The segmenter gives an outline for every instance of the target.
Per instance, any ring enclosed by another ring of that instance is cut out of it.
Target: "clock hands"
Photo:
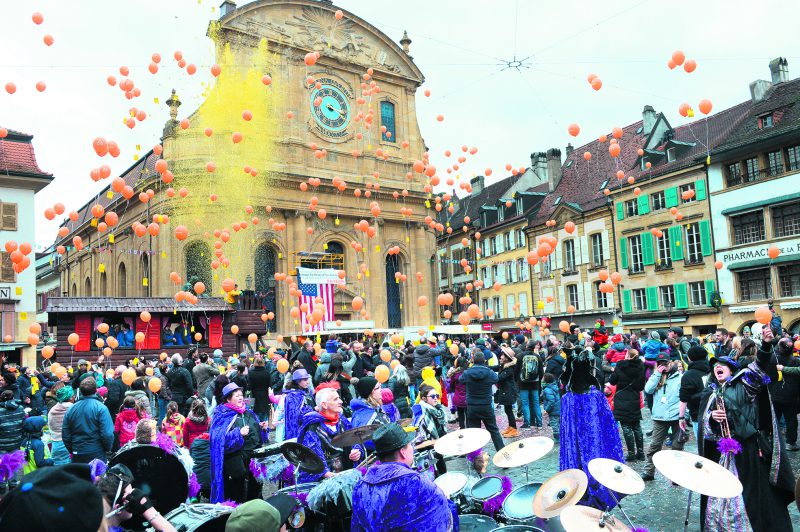
[[[337,113],[339,115],[343,114],[342,113],[342,111],[334,107],[330,104],[330,103],[326,105],[326,108],[330,111]]]

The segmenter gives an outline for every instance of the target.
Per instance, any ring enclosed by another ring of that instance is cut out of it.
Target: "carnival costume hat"
[[[231,395],[231,394],[237,390],[241,390],[241,387],[237,384],[233,382],[231,382],[224,387],[222,391],[222,395],[225,399],[226,398]]]
[[[296,370],[295,370],[292,375],[292,381],[299,381],[307,379],[311,379],[309,374],[305,369],[301,368]]]
[[[739,368],[737,363],[731,358],[727,356],[722,356],[720,357],[712,357],[710,360],[712,367],[716,364],[722,364],[727,366],[734,372],[738,371]]]

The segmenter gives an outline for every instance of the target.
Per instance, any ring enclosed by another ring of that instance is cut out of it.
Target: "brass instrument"
[[[717,409],[722,411],[725,416],[725,420],[719,423],[721,428],[722,438],[732,438],[727,419],[727,416],[724,399],[724,386],[720,387],[716,394],[716,403]]]

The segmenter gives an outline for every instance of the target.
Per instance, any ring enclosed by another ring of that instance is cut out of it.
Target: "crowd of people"
[[[427,477],[414,468],[414,445],[439,438],[458,428],[485,427],[497,452],[524,429],[549,425],[551,435],[560,446],[562,469],[575,466],[583,453],[615,458],[629,462],[644,462],[644,481],[655,480],[654,454],[666,446],[679,451],[691,437],[697,438],[699,453],[720,461],[716,443],[726,435],[737,439],[744,451],[735,456],[736,469],[744,487],[745,518],[754,530],[792,530],[786,507],[791,500],[794,478],[786,453],[800,450],[797,444],[800,367],[795,340],[780,328],[779,322],[753,334],[747,328],[741,337],[722,329],[701,339],[687,336],[680,327],[629,334],[609,334],[602,321],[586,332],[573,324],[561,335],[549,334],[533,338],[520,334],[472,338],[423,337],[419,342],[346,342],[334,335],[321,345],[310,341],[237,354],[207,353],[194,349],[167,359],[137,359],[107,369],[101,356],[94,364],[80,359],[73,372],[59,378],[45,368],[15,367],[0,357],[0,454],[22,450],[24,467],[11,474],[0,469],[0,528],[15,521],[10,509],[25,507],[25,486],[60,479],[79,488],[59,495],[66,500],[88,489],[83,483],[95,481],[102,495],[101,513],[118,525],[133,516],[148,522],[158,531],[172,527],[153,507],[146,493],[132,487],[133,476],[120,464],[95,479],[76,464],[96,464],[135,445],[153,445],[167,437],[199,487],[194,500],[218,503],[231,500],[249,515],[266,515],[287,520],[285,498],[263,507],[261,481],[251,463],[260,447],[285,441],[298,441],[317,455],[324,466],[320,473],[299,472],[298,483],[322,483],[358,466],[365,471],[352,495],[352,530],[383,530],[406,526],[415,530],[444,530],[454,519],[453,507]],[[368,441],[345,448],[335,446],[334,436],[351,428],[377,424],[382,426]],[[614,506],[601,486],[590,485],[585,504]],[[649,408],[653,431],[642,433],[642,411]],[[435,475],[447,472],[447,462],[436,453]],[[707,530],[720,515],[703,509]],[[402,500],[394,512],[379,512],[386,502]],[[586,431],[601,435],[588,447]],[[370,453],[378,458],[370,468],[364,460]],[[497,418],[508,422],[502,433]]]

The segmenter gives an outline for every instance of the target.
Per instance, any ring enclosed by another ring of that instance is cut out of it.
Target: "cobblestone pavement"
[[[625,497],[622,502],[623,507],[637,527],[647,528],[651,532],[674,532],[683,530],[688,494],[687,490],[674,485],[657,471],[655,480],[647,483],[645,489],[642,493]],[[559,471],[558,443],[549,454],[530,465],[528,473],[531,482],[543,482]],[[486,474],[493,475],[509,475],[515,488],[526,484],[524,469],[503,470],[490,463]],[[694,493],[689,521],[689,530],[699,531],[699,495]],[[552,436],[551,430],[547,426],[537,429],[519,429],[520,437],[512,439],[505,439],[507,443],[521,438],[535,436]],[[447,460],[448,471],[466,471],[466,463],[464,459]],[[796,530],[800,530],[800,513],[793,503],[790,507],[790,515]],[[789,453],[796,476],[800,471],[800,452]],[[651,424],[649,411],[644,408],[642,427],[644,432],[650,431]],[[685,450],[689,452],[697,452],[696,442],[693,434],[690,441],[686,443]],[[498,423],[501,431],[508,427],[505,417],[498,409]],[[642,475],[645,462],[632,462],[630,466]],[[492,457],[496,454],[491,441],[484,449]],[[622,514],[618,510],[613,513],[617,518],[622,519]],[[457,430],[457,424],[450,424],[450,430]],[[645,449],[649,443],[649,438],[645,435]]]

